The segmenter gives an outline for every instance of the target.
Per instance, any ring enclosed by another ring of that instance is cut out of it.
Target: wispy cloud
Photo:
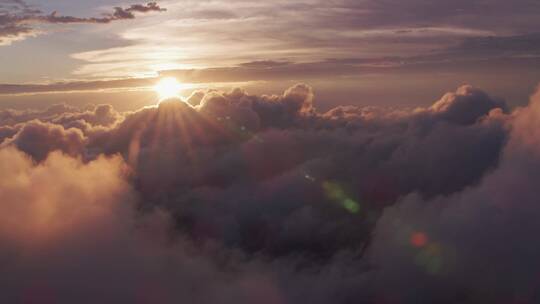
[[[494,0],[488,5],[482,1],[460,1],[450,3],[440,0],[430,2],[411,0],[401,2],[359,1],[333,1],[307,0],[301,2],[281,1],[261,2],[241,1],[173,1],[165,2],[169,11],[166,17],[160,16],[129,28],[117,28],[119,43],[110,48],[99,48],[75,53],[73,58],[84,61],[75,73],[80,77],[116,77],[127,74],[131,76],[147,73],[157,72],[156,66],[171,65],[189,66],[198,68],[231,66],[245,62],[265,60],[300,62],[322,61],[328,58],[341,58],[403,57],[426,56],[460,45],[464,40],[485,37],[501,37],[530,34],[531,30],[540,26],[537,15],[540,11],[540,6],[534,1],[518,0],[519,4],[510,5],[505,1]],[[167,51],[155,52],[156,45]],[[489,18],[481,12],[486,10],[490,12]],[[125,63],[122,68],[117,67],[120,62]]]
[[[175,77],[181,82],[203,84],[251,82],[256,81],[306,81],[365,77],[371,75],[398,75],[410,73],[439,73],[443,72],[456,74],[466,71],[491,71],[493,66],[497,66],[498,70],[518,74],[522,71],[540,68],[540,33],[510,36],[473,36],[465,38],[454,46],[424,54],[409,56],[377,56],[329,58],[304,62],[268,58],[221,66],[197,67],[183,66],[180,62],[190,59],[183,52],[183,47],[166,47],[156,46],[147,49],[141,46],[137,46],[82,53],[74,57],[91,63],[79,68],[75,73],[85,76],[90,75],[115,76],[110,78],[97,78],[101,80],[76,80],[43,84],[0,84],[0,94],[17,94],[51,92],[86,91],[109,89],[125,89],[146,87],[150,86],[160,77]],[[134,74],[133,65],[149,73],[144,76],[130,77],[120,76]],[[121,50],[126,51],[121,58],[117,56]],[[140,65],[147,65],[152,68],[146,70]],[[161,61],[170,62],[160,65]]]
[[[134,19],[136,13],[162,12],[166,10],[158,5],[156,2],[150,2],[146,4],[135,4],[125,8],[121,7],[114,7],[113,12],[105,14],[100,17],[82,17],[62,15],[55,11],[49,14],[45,14],[21,0],[7,0],[4,5],[0,6],[0,45],[8,45],[15,41],[22,40],[29,36],[36,36],[40,31],[35,26],[39,24],[59,24],[82,23],[90,23],[105,24],[120,20]]]

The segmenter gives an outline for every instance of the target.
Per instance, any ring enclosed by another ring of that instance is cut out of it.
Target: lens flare
[[[171,78],[164,78],[159,81],[154,87],[154,89],[158,94],[161,100],[170,98],[179,97],[179,94],[182,88],[182,85],[178,82],[176,78],[169,77]]]
[[[335,182],[331,182],[327,181],[322,184],[322,186],[328,198],[340,204],[344,209],[353,214],[359,213],[361,208],[360,204],[349,196],[341,185]]]
[[[428,238],[426,234],[422,232],[415,232],[411,237],[410,241],[413,246],[419,248],[426,246],[426,245],[428,242]]]

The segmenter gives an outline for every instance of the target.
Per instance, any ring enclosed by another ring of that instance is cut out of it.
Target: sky
[[[165,1],[153,2],[0,0],[0,303],[273,304],[415,304],[540,303],[540,205],[540,57],[540,2],[531,0],[387,0]]]
[[[33,93],[37,90],[50,92],[82,90],[81,86],[69,86],[80,81],[104,81],[83,90],[140,89],[144,86],[139,83],[109,83],[110,80],[142,78],[150,78],[150,82],[163,73],[172,74],[195,87],[244,87],[255,93],[278,93],[295,83],[304,82],[318,86],[320,106],[328,109],[338,104],[429,105],[449,87],[470,84],[489,90],[516,106],[526,104],[535,87],[539,72],[540,26],[537,16],[540,10],[540,2],[533,0],[519,0],[511,2],[501,0],[449,1],[408,0],[404,1],[322,1],[318,0],[300,1],[161,1],[157,4],[162,10],[134,12],[133,17],[98,23],[87,20],[74,20],[68,23],[43,19],[39,20],[15,21],[13,17],[31,15],[44,17],[53,14],[81,18],[99,18],[114,12],[114,7],[127,8],[134,3],[111,1],[27,1],[2,0],[0,62],[4,70],[0,77],[0,93]],[[6,102],[14,100],[37,101],[31,97],[11,97],[1,96],[0,100]],[[19,33],[10,33],[9,28],[18,26],[27,30]],[[45,85],[37,89],[28,86],[36,84]],[[106,100],[107,96],[99,95],[92,97]],[[359,97],[350,101],[350,93]],[[60,82],[63,86],[46,86]],[[62,101],[70,99],[66,94]]]

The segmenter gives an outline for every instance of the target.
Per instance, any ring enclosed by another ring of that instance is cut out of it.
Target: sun
[[[164,78],[159,81],[154,87],[154,89],[158,94],[161,100],[170,98],[179,97],[179,94],[182,88],[182,86],[178,81],[177,79],[172,77],[167,77],[169,78]]]

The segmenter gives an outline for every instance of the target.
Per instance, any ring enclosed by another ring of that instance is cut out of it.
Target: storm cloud
[[[193,303],[431,303],[474,303],[486,301],[537,301],[536,287],[538,273],[534,232],[537,228],[536,183],[540,159],[537,127],[540,98],[534,96],[528,107],[510,110],[505,102],[471,86],[462,86],[425,108],[407,109],[342,106],[321,114],[317,109],[316,95],[310,85],[297,84],[280,95],[252,95],[241,89],[224,92],[212,90],[194,92],[187,102],[174,98],[137,111],[120,113],[106,104],[82,109],[61,105],[45,110],[0,111],[0,218],[0,259],[4,290],[0,298],[8,302],[45,300],[66,303],[75,301],[129,303],[174,303],[180,299]]]

